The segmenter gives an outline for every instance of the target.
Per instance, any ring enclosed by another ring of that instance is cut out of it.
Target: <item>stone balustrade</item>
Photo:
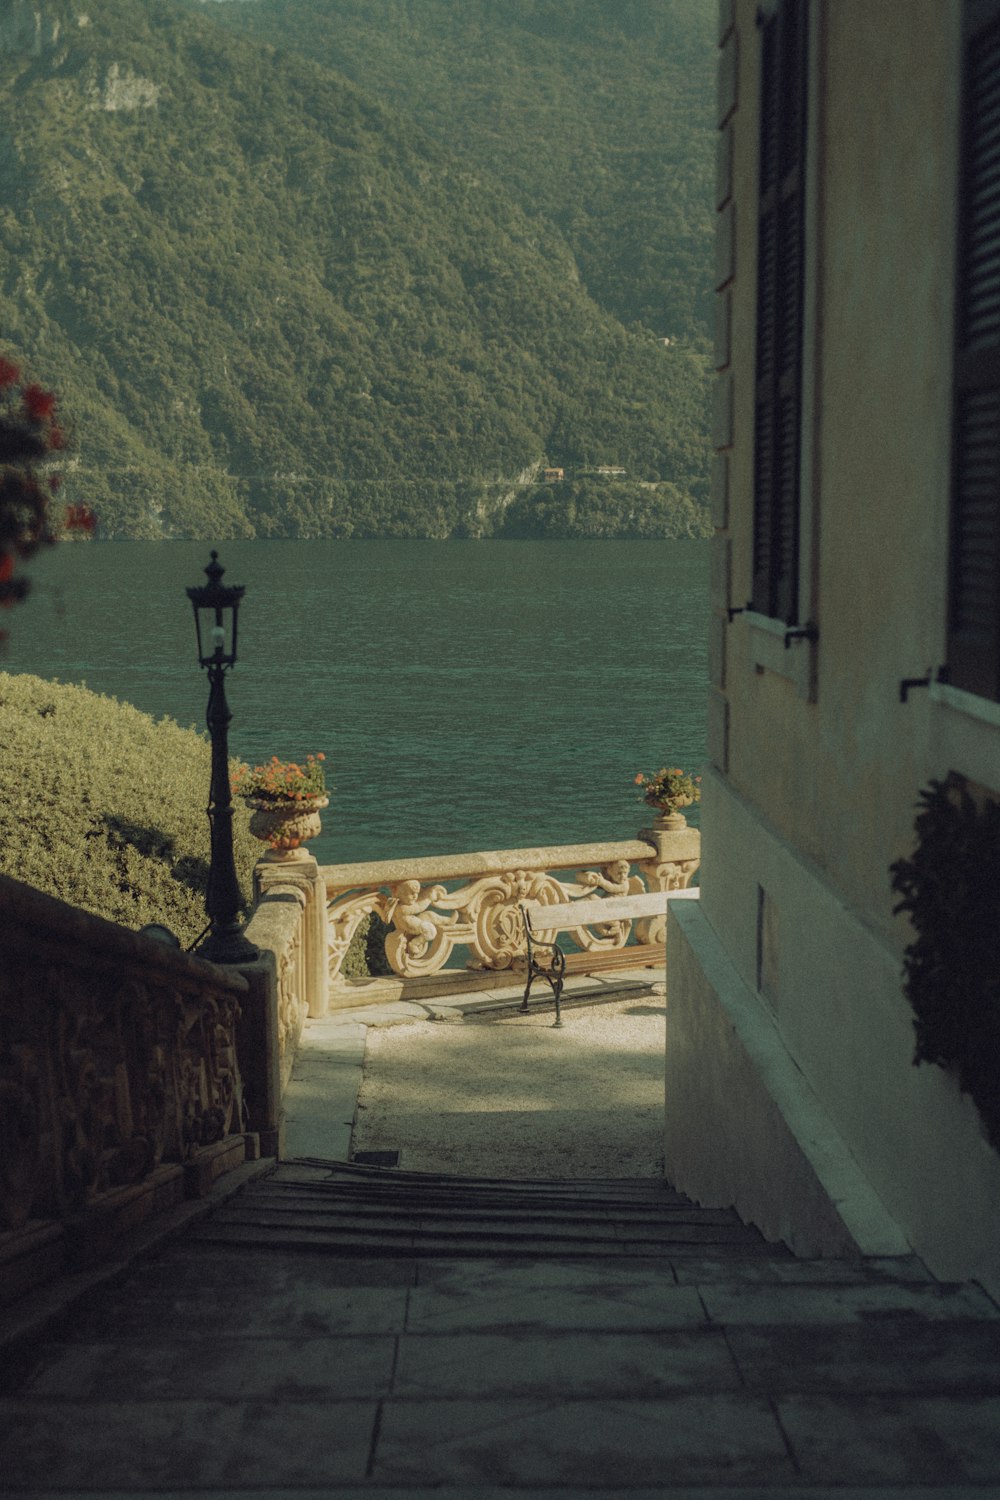
[[[106,1252],[119,1232],[183,1198],[204,1192],[215,1176],[246,1159],[244,1095],[236,1023],[248,986],[244,978],[86,913],[9,878],[0,878],[0,930],[3,934],[0,970],[0,1284],[7,1299],[68,1264],[86,1262]]]
[[[700,862],[700,834],[676,816],[641,832],[637,840],[497,851],[319,867],[326,888],[331,1002],[339,1006],[357,1003],[359,989],[369,999],[375,989],[389,994],[442,992],[458,984],[469,989],[476,981],[496,984],[496,974],[516,967],[526,951],[518,905],[529,900],[551,905],[595,896],[683,888],[689,884]],[[582,925],[569,934],[580,952],[571,958],[570,967],[585,970],[615,965],[657,963],[663,955],[665,919],[653,918],[639,923],[618,922]],[[363,919],[373,914],[386,924],[385,959],[397,982],[379,985],[351,980],[342,974],[343,959]],[[466,952],[465,969],[445,968],[458,949]]]
[[[260,951],[257,960],[232,968],[213,965],[142,933],[134,933],[7,878],[0,878],[0,1273],[0,1298],[9,1299],[68,1265],[84,1264],[109,1252],[121,1233],[153,1214],[206,1191],[215,1177],[255,1155],[280,1155],[282,1103],[306,1017],[393,994],[432,994],[496,983],[497,975],[516,968],[525,950],[518,904],[530,900],[545,904],[687,887],[699,866],[699,834],[679,819],[659,823],[632,840],[319,867],[307,852],[262,861],[255,874],[255,906],[246,934]],[[569,958],[572,969],[659,963],[663,955],[664,919],[583,923],[571,933],[579,952]],[[386,924],[384,952],[391,979],[349,980],[341,968],[352,939],[370,913]],[[446,967],[458,954],[465,967]]]

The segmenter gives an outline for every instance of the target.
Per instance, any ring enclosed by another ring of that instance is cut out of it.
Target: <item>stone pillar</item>
[[[304,900],[302,952],[305,984],[305,995],[309,1018],[319,1019],[326,1015],[329,1008],[329,974],[325,880],[314,857],[302,848],[281,859],[263,860],[256,866],[254,878],[255,905],[277,887],[291,887],[300,893]]]
[[[638,837],[651,845],[651,858],[638,863],[638,867],[650,891],[681,889],[689,886],[700,864],[700,830],[688,827],[683,813],[657,816],[652,827],[640,830]],[[655,917],[638,922],[635,929],[637,939],[644,943],[666,943],[666,917]]]

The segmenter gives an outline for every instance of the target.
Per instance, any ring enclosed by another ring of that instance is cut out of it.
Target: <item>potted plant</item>
[[[700,800],[700,777],[690,775],[680,768],[662,768],[650,777],[641,772],[635,775],[634,784],[641,788],[642,799],[660,813],[656,823],[662,828],[677,828],[686,826],[686,821],[680,809]]]
[[[232,791],[245,801],[252,810],[250,833],[268,845],[271,859],[289,858],[303,845],[321,832],[320,813],[329,804],[323,763],[326,757],[321,753],[308,754],[304,763],[282,761],[275,755],[263,766],[240,765],[232,775]]]

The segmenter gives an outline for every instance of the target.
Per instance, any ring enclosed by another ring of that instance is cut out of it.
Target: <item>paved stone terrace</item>
[[[335,1242],[285,1244],[246,1233],[239,1243],[223,1243],[244,1199],[337,1185],[329,1165],[286,1164],[92,1296],[38,1338],[8,1352],[0,1406],[5,1494],[399,1497],[674,1497],[835,1496],[997,1495],[1000,1491],[1000,1312],[979,1288],[939,1286],[917,1260],[805,1263],[758,1245],[668,1245],[644,1256],[530,1256],[515,1242],[503,1256],[399,1253],[399,1239],[340,1254]],[[531,1219],[533,1203],[552,1186],[526,1184],[521,1222]]]
[[[76,1302],[51,1294],[0,1322],[7,1335],[0,1379],[0,1471],[4,1495],[274,1500],[466,1500],[755,1500],[782,1495],[827,1500],[899,1500],[932,1495],[958,1500],[1000,1496],[1000,1309],[976,1286],[941,1286],[917,1260],[800,1262],[719,1212],[703,1214],[657,1183],[461,1183],[345,1167],[366,1026],[397,1018],[399,1009],[324,1021],[290,1104],[290,1147],[303,1158],[262,1177],[259,1164],[217,1184],[217,1204],[189,1206],[183,1231],[95,1279],[75,1282]]]

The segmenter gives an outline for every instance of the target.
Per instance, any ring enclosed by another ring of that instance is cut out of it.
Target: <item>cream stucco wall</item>
[[[943,1276],[975,1275],[1000,1286],[1000,1161],[985,1141],[975,1110],[944,1071],[912,1067],[913,1023],[900,983],[900,959],[910,932],[893,911],[888,865],[911,848],[915,798],[930,777],[957,769],[1000,791],[1000,710],[935,686],[899,701],[899,684],[943,663],[949,470],[960,14],[959,0],[907,0],[905,8],[862,0],[812,0],[804,386],[802,622],[816,622],[819,640],[784,643],[779,627],[747,612],[727,618],[750,594],[752,497],[759,40],[756,0],[721,6],[719,221],[720,225],[717,447],[710,752],[716,768],[705,784],[701,914],[688,936],[683,995],[721,994],[696,974],[699,942],[720,944],[733,973],[801,1071],[837,1139],[919,1253]],[[693,1008],[681,997],[668,1041],[693,1058]],[[700,1167],[692,1163],[682,1187],[698,1196]]]
[[[765,809],[785,838],[808,853],[877,924],[892,927],[886,867],[908,843],[914,796],[925,775],[927,694],[900,705],[898,683],[942,662],[943,582],[949,444],[955,153],[957,9],[941,0],[907,0],[905,28],[893,9],[861,0],[828,0],[812,7],[820,100],[813,142],[822,174],[809,185],[813,212],[809,272],[817,310],[816,338],[805,354],[815,411],[813,465],[804,482],[804,506],[815,517],[817,544],[807,596],[821,635],[815,651],[816,701],[809,703],[790,680],[772,671],[753,671],[746,618],[735,617],[728,633],[729,774],[735,788]],[[734,282],[735,376],[734,512],[747,519],[751,493],[755,268],[756,116],[756,28],[742,5],[741,102],[736,121],[742,172],[737,187],[737,275]],[[746,523],[731,526],[734,603],[750,595],[751,537]],[[797,642],[784,654],[790,659],[809,653],[809,643]]]

